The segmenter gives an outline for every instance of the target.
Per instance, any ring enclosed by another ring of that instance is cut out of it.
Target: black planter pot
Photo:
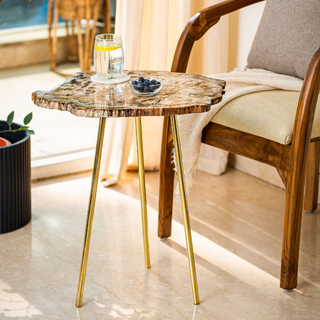
[[[30,144],[30,136],[25,133],[25,131],[13,133],[0,133],[0,136],[10,141],[12,145],[0,148],[0,234],[10,232],[25,226],[31,220],[31,167]],[[0,121],[0,131],[8,129],[8,125],[4,121]],[[16,129],[21,126],[17,124],[12,124],[12,129]]]

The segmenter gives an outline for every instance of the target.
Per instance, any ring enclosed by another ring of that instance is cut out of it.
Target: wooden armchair
[[[302,212],[303,194],[306,178],[305,209],[311,212],[317,208],[317,204],[319,173],[319,145],[320,137],[311,135],[314,117],[320,86],[320,47],[313,56],[304,79],[295,117],[292,142],[286,145],[223,125],[211,122],[203,129],[202,142],[261,162],[272,166],[276,168],[286,188],[286,196],[282,252],[280,287],[287,290],[294,289],[297,285],[298,260]],[[220,17],[239,9],[263,0],[228,0],[203,10],[195,15],[189,22],[182,34],[176,49],[171,71],[176,72],[186,72],[188,61],[194,42],[198,40],[213,26],[219,21]],[[160,193],[158,235],[161,239],[171,236],[171,229],[174,175],[171,159],[173,144],[169,117],[165,117],[164,123],[160,172]]]

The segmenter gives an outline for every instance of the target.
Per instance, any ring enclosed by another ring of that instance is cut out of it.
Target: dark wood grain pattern
[[[32,94],[32,101],[38,106],[45,108],[67,111],[77,116],[88,117],[110,117],[114,118],[121,117],[155,116],[166,116],[205,112],[209,111],[212,105],[221,101],[225,85],[225,81],[210,78],[201,76],[182,73],[174,73],[163,71],[126,71],[127,74],[136,79],[141,76],[148,79],[153,78],[164,81],[163,87],[155,96],[138,96],[131,89],[128,83],[115,84],[107,85],[93,82],[90,77],[95,73],[77,73],[72,77],[53,89],[45,91],[37,91]]]
[[[287,187],[288,173],[289,172],[278,168],[277,169],[277,170],[282,181],[285,187],[286,189]]]
[[[313,142],[320,141],[320,136],[318,137],[316,137],[312,138],[310,142]]]
[[[301,224],[302,210],[303,192],[308,151],[310,143],[311,133],[316,104],[318,99],[320,86],[320,47],[314,55],[308,68],[303,84],[300,96],[295,120],[292,144],[290,158],[290,169],[288,172],[284,226],[282,250],[281,272],[280,287],[286,289],[294,289],[297,285],[299,251]]]
[[[204,129],[202,135],[202,142],[209,145],[228,151],[256,160],[283,170],[288,170],[289,168],[290,145],[282,145],[276,142],[272,141],[246,133],[217,124],[210,122]]]
[[[158,230],[158,237],[162,239],[167,238],[171,236],[172,214],[173,201],[174,185],[174,179],[172,158],[173,140],[170,122],[170,117],[164,117],[163,132],[163,138],[161,138],[167,142],[162,144],[161,157],[160,161],[160,165],[163,169],[160,172],[160,191],[159,198],[163,200],[159,202]]]
[[[320,151],[320,141],[314,142],[310,144],[308,157],[307,162],[306,185],[305,191],[304,208],[307,211],[311,212],[317,209],[318,205],[319,178],[319,173]]]

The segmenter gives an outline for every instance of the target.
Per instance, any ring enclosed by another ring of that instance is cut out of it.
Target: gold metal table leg
[[[181,202],[184,224],[186,243],[188,254],[188,258],[190,275],[192,288],[193,298],[193,304],[199,304],[200,302],[198,288],[196,271],[192,240],[189,214],[188,210],[186,192],[185,187],[183,167],[181,151],[177,118],[174,114],[173,116],[170,116],[170,121],[171,123],[176,161],[177,171],[179,183]]]
[[[90,196],[86,224],[84,242],[81,264],[80,271],[78,286],[76,302],[76,307],[82,307],[82,302],[84,287],[86,272],[89,250],[91,235],[94,212],[97,190],[102,151],[104,135],[105,130],[106,118],[100,118],[97,140],[96,147],[95,157],[93,170]]]
[[[151,267],[149,246],[148,229],[147,207],[146,198],[145,178],[144,163],[143,147],[142,134],[142,130],[141,117],[135,117],[136,138],[137,144],[137,153],[139,173],[139,180],[140,198],[141,206],[142,224],[143,234],[144,252],[145,268],[149,268]]]

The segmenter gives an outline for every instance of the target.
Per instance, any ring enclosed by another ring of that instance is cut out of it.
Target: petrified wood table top
[[[34,104],[44,108],[68,111],[78,116],[89,117],[125,117],[148,116],[164,116],[205,112],[210,110],[211,105],[215,104],[221,101],[223,92],[225,85],[225,81],[205,77],[201,76],[181,73],[174,73],[163,71],[125,71],[129,76],[160,79],[164,80],[163,87],[157,95],[153,96],[138,96],[131,90],[128,83],[114,84],[109,85],[92,82],[89,78],[95,73],[85,73],[79,72],[58,86],[50,90],[33,92],[32,97]]]

